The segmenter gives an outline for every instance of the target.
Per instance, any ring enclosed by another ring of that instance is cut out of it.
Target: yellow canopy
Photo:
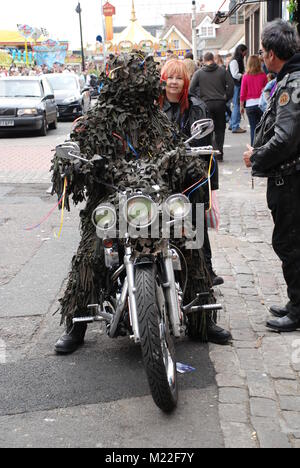
[[[0,30],[0,45],[20,44],[24,44],[25,40],[23,36],[17,31]],[[47,39],[42,36],[39,40],[38,42],[41,42]],[[29,38],[30,42],[31,38]]]
[[[134,5],[134,1],[132,0],[132,12],[131,16],[130,23],[126,29],[124,29],[120,34],[115,34],[112,43],[116,45],[123,41],[129,41],[134,44],[138,44],[142,41],[151,41],[156,44],[157,39],[153,36],[145,29],[141,26],[136,17],[135,9]]]

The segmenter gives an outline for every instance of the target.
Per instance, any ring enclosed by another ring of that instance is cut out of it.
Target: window
[[[55,91],[68,89],[74,91],[78,89],[78,84],[77,77],[74,75],[66,73],[62,73],[64,74],[56,75],[47,75],[47,78],[50,83],[52,87]]]
[[[201,27],[201,37],[209,38],[210,37],[215,37],[215,30],[213,26],[203,26],[205,27]]]
[[[41,89],[39,81],[15,80],[4,80],[0,82],[0,97],[41,97]]]
[[[42,83],[44,89],[45,95],[53,95],[54,93],[48,81],[46,80],[48,79],[44,79],[43,78]]]
[[[231,25],[244,24],[244,12],[243,10],[239,10],[231,16],[230,17],[230,23]]]
[[[175,40],[173,41],[175,49],[177,49],[178,51],[179,47],[179,40]]]

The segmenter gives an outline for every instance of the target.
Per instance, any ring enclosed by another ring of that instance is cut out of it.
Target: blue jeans
[[[233,131],[238,129],[239,128],[240,128],[241,117],[240,108],[240,97],[241,87],[235,85],[234,89],[233,104],[233,109],[230,124],[231,128]]]
[[[255,135],[255,130],[260,121],[263,114],[263,113],[259,107],[260,106],[252,106],[246,108],[246,112],[249,120],[251,131],[251,146],[253,146]]]

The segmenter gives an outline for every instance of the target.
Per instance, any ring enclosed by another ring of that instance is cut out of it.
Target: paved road
[[[67,135],[70,131],[71,123],[59,122],[57,130],[49,130],[47,137],[40,137],[33,134],[10,134],[0,133],[0,184],[39,183],[46,183],[50,181],[50,175],[49,171],[53,155],[52,151],[56,145],[62,143]]]
[[[99,325],[89,326],[86,346],[70,357],[57,357],[53,351],[53,345],[61,332],[58,315],[52,317],[58,307],[58,297],[62,293],[70,262],[79,242],[79,207],[66,216],[62,238],[58,241],[55,236],[59,229],[60,219],[57,212],[37,230],[27,232],[23,228],[36,225],[56,202],[46,193],[50,180],[49,170],[53,147],[65,139],[71,124],[62,123],[57,131],[51,131],[47,137],[0,138],[0,240],[1,244],[0,273],[0,447],[130,447],[177,448],[192,447],[223,447],[223,441],[218,412],[218,392],[208,347],[185,339],[177,342],[177,360],[192,365],[197,371],[179,376],[180,397],[178,410],[171,416],[164,415],[153,405],[142,363],[140,349],[126,339],[110,341]]]

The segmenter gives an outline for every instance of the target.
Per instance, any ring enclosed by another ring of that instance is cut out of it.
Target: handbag
[[[217,194],[217,192],[212,190],[211,195],[210,208],[207,210],[205,212],[206,221],[208,228],[219,230],[220,218],[220,212]]]

